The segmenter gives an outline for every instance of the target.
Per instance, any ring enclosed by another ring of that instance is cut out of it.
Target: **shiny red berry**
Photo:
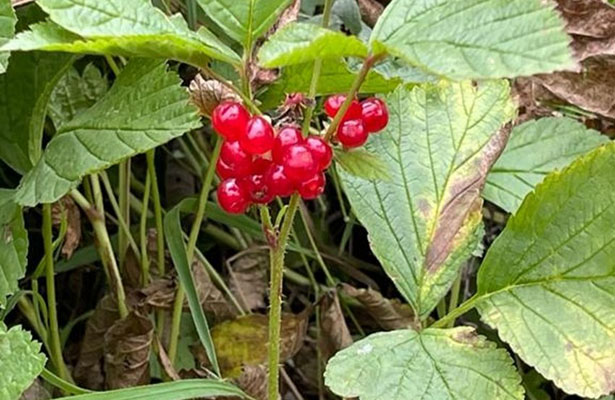
[[[264,178],[264,175],[258,174],[256,175],[252,175],[246,178],[241,181],[241,185],[247,193],[251,201],[258,204],[268,204],[272,200],[274,196],[273,192],[268,184]]]
[[[316,136],[310,136],[305,140],[305,145],[309,148],[311,152],[313,157],[318,165],[318,169],[322,171],[326,169],[330,166],[333,156],[333,152],[331,147],[323,138]]]
[[[325,188],[326,180],[324,173],[320,172],[310,178],[302,182],[298,186],[298,191],[302,198],[308,200],[315,199],[323,193]]]
[[[237,140],[244,133],[251,115],[241,104],[235,102],[227,101],[217,106],[212,113],[212,124],[215,131],[228,140]]]
[[[218,176],[222,179],[226,179],[234,177],[234,170],[226,164],[223,160],[219,159],[218,160],[216,166],[216,170],[218,174]]]
[[[275,138],[274,145],[272,152],[272,156],[273,160],[277,163],[281,163],[282,161],[284,150],[286,147],[294,144],[298,144],[303,142],[303,137],[301,131],[295,127],[289,126],[281,129]]]
[[[372,97],[361,102],[362,112],[362,117],[366,130],[370,133],[379,132],[387,126],[389,119],[388,109],[385,102],[379,98]]]
[[[265,181],[267,186],[271,189],[274,196],[287,197],[291,195],[295,191],[295,186],[292,180],[286,175],[285,170],[283,166],[278,164],[273,164],[270,168],[265,175]]]
[[[222,146],[220,154],[220,159],[232,172],[232,177],[243,177],[248,175],[252,172],[253,166],[253,156],[245,152],[238,141],[225,141]]]
[[[242,148],[247,152],[251,154],[263,154],[271,150],[272,150],[274,142],[274,130],[270,123],[264,118],[260,116],[255,116],[249,121],[244,134],[239,139]]]
[[[266,173],[269,169],[273,163],[272,161],[268,159],[261,156],[256,156],[253,161],[252,168],[252,174],[257,174],[262,175]]]
[[[250,204],[250,200],[248,195],[240,184],[238,180],[234,178],[230,178],[221,182],[217,189],[218,202],[221,208],[225,211],[232,214],[240,214],[246,211]]]
[[[340,94],[331,96],[326,100],[324,105],[325,111],[329,117],[334,118],[345,101],[347,96]],[[353,100],[351,103],[342,120],[356,119],[361,118],[361,105],[357,100]]]
[[[310,178],[318,171],[318,165],[308,147],[302,144],[297,144],[286,147],[282,162],[286,174],[292,181],[297,183]]]
[[[355,148],[363,145],[367,141],[369,133],[365,128],[362,120],[357,119],[355,120],[350,120],[342,122],[338,128],[337,138],[342,145],[347,148]]]

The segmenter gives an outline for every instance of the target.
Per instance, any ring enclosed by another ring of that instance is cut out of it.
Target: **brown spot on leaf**
[[[330,292],[325,294],[319,304],[320,310],[320,327],[321,333],[319,337],[319,345],[323,359],[326,361],[336,353],[352,344],[353,340],[343,315],[338,296],[336,292]]]

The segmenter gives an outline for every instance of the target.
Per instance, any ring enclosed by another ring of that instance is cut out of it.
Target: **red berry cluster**
[[[324,171],[330,166],[333,154],[331,146],[318,136],[303,137],[300,129],[293,126],[284,126],[276,133],[270,122],[261,116],[252,116],[241,104],[234,102],[223,102],[214,109],[212,116],[213,129],[225,139],[216,168],[219,175],[223,180],[217,190],[218,202],[225,211],[236,214],[244,213],[251,204],[267,204],[277,196],[286,197],[297,191],[304,199],[314,199],[324,192],[325,182]]]
[[[367,141],[369,134],[379,132],[387,126],[389,118],[388,110],[384,101],[374,97],[371,97],[360,102],[354,98],[350,105],[337,129],[337,140],[346,148],[354,148],[362,146]],[[334,95],[327,98],[324,105],[325,111],[329,117],[334,118],[346,99],[346,95]]]

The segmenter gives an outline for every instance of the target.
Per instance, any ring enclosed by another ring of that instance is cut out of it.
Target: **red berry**
[[[310,178],[302,182],[298,186],[298,191],[302,198],[309,200],[314,199],[321,195],[324,192],[326,180],[324,173],[320,172]]]
[[[369,133],[365,128],[362,120],[359,119],[355,120],[349,120],[341,123],[338,128],[337,137],[339,141],[344,147],[349,148],[353,148],[361,146],[367,141]]]
[[[372,97],[361,102],[362,112],[362,117],[366,130],[370,133],[379,132],[387,126],[389,119],[389,113],[385,102],[380,99]]]
[[[234,177],[234,170],[225,163],[225,162],[220,159],[218,159],[218,161],[216,165],[216,170],[220,178],[225,179],[231,178]]]
[[[269,169],[273,163],[272,161],[263,157],[258,156],[254,158],[252,166],[252,174],[256,174],[261,175],[265,174]]]
[[[252,175],[242,180],[241,183],[242,186],[247,193],[252,202],[259,204],[266,204],[270,202],[274,197],[273,192],[270,187],[266,182],[263,175],[258,174],[256,175]]]
[[[240,214],[246,211],[250,204],[249,196],[234,177],[221,182],[217,189],[218,202],[221,208],[225,211],[232,214]]]
[[[265,181],[267,186],[272,189],[272,194],[277,196],[284,197],[290,196],[294,191],[295,189],[293,181],[286,175],[284,167],[281,165],[273,164],[270,168],[265,175]]]
[[[331,96],[326,100],[324,106],[326,112],[329,117],[334,118],[345,101],[347,96],[341,94]],[[342,120],[356,119],[361,118],[361,105],[357,100],[353,100],[350,106],[346,112]]]
[[[252,155],[245,152],[238,141],[225,141],[222,146],[220,154],[220,159],[232,172],[232,177],[244,177],[248,175],[252,172],[253,166]]]
[[[274,130],[270,123],[264,118],[260,116],[255,116],[249,121],[244,135],[239,138],[240,144],[245,151],[251,154],[263,154],[269,151],[273,148],[274,140]]]
[[[318,169],[322,171],[326,169],[330,166],[333,156],[333,152],[331,147],[325,140],[320,137],[316,136],[309,136],[306,140],[305,144],[309,148],[311,152],[313,157],[318,165]]]
[[[288,145],[298,144],[303,142],[303,137],[301,131],[295,127],[289,126],[281,129],[276,137],[274,142],[274,146],[272,152],[272,156],[273,160],[277,163],[281,163],[282,161],[284,150]]]
[[[217,106],[212,113],[212,124],[215,131],[228,140],[237,140],[245,131],[247,125],[250,118],[250,113],[240,104],[235,102],[227,101]]]
[[[296,144],[287,147],[284,152],[282,163],[286,174],[292,181],[297,183],[310,178],[317,172],[318,166],[309,148],[302,144]]]

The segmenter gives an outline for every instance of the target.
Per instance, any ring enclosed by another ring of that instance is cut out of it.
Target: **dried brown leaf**
[[[267,291],[267,279],[268,255],[259,252],[249,251],[248,252],[240,253],[228,261],[227,265],[229,273],[229,283],[230,289],[233,294],[238,300],[243,309],[251,311],[265,307],[265,298]]]
[[[156,349],[156,354],[158,355],[158,359],[160,363],[168,377],[169,377],[173,380],[180,380],[181,378],[178,373],[175,369],[172,362],[169,358],[167,353],[163,346],[161,345],[160,341],[156,335],[154,335],[154,345]]]
[[[358,0],[358,3],[362,18],[365,23],[371,27],[375,26],[378,19],[384,10],[384,6],[380,3],[375,0]]]
[[[48,390],[45,387],[40,379],[36,379],[30,386],[29,388],[24,391],[19,400],[45,400],[52,399],[52,397]]]
[[[24,5],[31,3],[32,3],[36,0],[12,0],[11,2],[14,8],[15,7],[16,7]]]
[[[336,292],[330,292],[323,297],[320,303],[320,329],[321,331],[319,345],[322,356],[325,361],[339,351],[351,345],[353,340],[343,315],[338,296]]]
[[[148,317],[132,312],[125,318],[116,322],[106,333],[104,339],[104,349],[105,353],[104,360],[106,383],[106,389],[113,389],[130,387],[149,383],[149,360],[154,331],[153,323]]]
[[[73,252],[77,249],[80,243],[82,234],[81,225],[81,214],[79,209],[70,196],[65,196],[57,202],[52,205],[52,219],[54,226],[59,226],[63,218],[65,217],[67,222],[67,228],[63,246],[62,247],[62,253],[67,259],[72,257]]]
[[[192,101],[199,109],[201,115],[209,117],[217,105],[224,101],[230,100],[233,101],[239,101],[240,99],[238,95],[221,82],[217,80],[207,80],[200,75],[197,75],[190,84],[189,89]]]
[[[382,329],[387,330],[404,329],[411,327],[416,329],[417,325],[415,315],[410,307],[401,303],[396,299],[388,299],[383,297],[381,293],[370,289],[359,289],[347,284],[341,284],[341,289],[342,293],[359,301],[365,308],[368,313],[378,324]]]

